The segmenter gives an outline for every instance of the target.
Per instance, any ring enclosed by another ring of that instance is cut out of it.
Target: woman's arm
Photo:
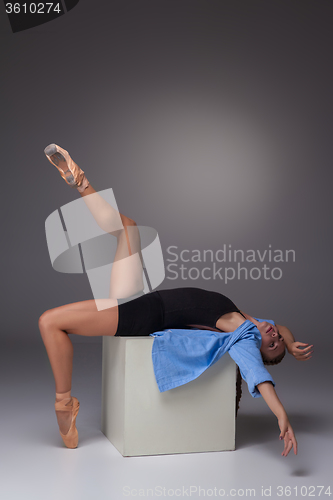
[[[280,440],[284,439],[284,449],[281,456],[287,456],[292,448],[294,447],[294,452],[296,456],[297,452],[297,442],[293,430],[291,426],[286,412],[284,408],[277,395],[273,386],[270,382],[264,382],[257,385],[257,387],[263,398],[268,406],[277,418],[280,431]]]
[[[305,344],[307,343],[296,342],[291,332],[287,327],[280,325],[276,325],[280,333],[283,338],[287,348],[288,352],[292,355],[298,360],[309,360],[311,357],[313,345]]]

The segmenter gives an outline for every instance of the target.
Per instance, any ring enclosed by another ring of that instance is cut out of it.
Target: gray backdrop
[[[332,81],[331,48],[333,40],[331,25],[333,8],[329,2],[299,1],[276,2],[256,1],[144,1],[110,2],[81,0],[77,7],[60,19],[14,35],[3,12],[1,19],[2,95],[2,278],[3,293],[2,338],[6,340],[38,339],[37,319],[44,310],[66,303],[93,298],[85,275],[67,275],[54,272],[50,264],[45,240],[44,221],[53,210],[77,198],[77,193],[66,186],[54,167],[44,157],[43,148],[52,141],[69,150],[74,159],[85,171],[96,190],[112,187],[121,211],[143,225],[151,226],[158,230],[166,259],[168,246],[177,246],[178,250],[209,249],[215,251],[229,245],[234,249],[294,249],[296,261],[276,264],[284,271],[281,279],[234,279],[226,284],[220,279],[169,279],[176,275],[169,273],[162,287],[197,286],[224,292],[249,314],[275,318],[277,322],[288,324],[300,340],[315,342],[317,347],[330,342],[331,334],[328,326],[331,296],[331,183]],[[204,263],[185,265],[203,268]]]

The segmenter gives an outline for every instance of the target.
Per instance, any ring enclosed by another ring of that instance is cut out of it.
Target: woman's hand
[[[311,357],[313,345],[308,344],[300,342],[296,342],[291,331],[286,327],[281,325],[277,325],[279,332],[282,336],[284,340],[287,349],[289,353],[295,357],[295,359],[303,361],[310,359]]]
[[[274,388],[271,382],[264,382],[257,385],[258,389],[268,406],[277,418],[280,429],[280,440],[284,439],[284,449],[281,456],[287,456],[291,449],[294,447],[294,453],[297,454],[297,442],[292,428],[289,422],[288,417],[282,404],[277,396]]]
[[[294,432],[290,424],[288,419],[283,417],[284,418],[278,419],[278,423],[280,428],[280,440],[284,439],[284,449],[281,455],[286,457],[294,446],[294,453],[296,456],[297,452],[297,442],[295,437]]]
[[[302,361],[308,360],[312,357],[311,355],[313,351],[310,349],[313,349],[313,345],[305,344],[307,343],[297,342],[293,342],[286,346],[288,347],[287,348],[288,352],[295,357],[295,359]]]

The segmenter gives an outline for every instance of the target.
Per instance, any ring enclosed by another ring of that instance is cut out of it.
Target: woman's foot
[[[62,177],[69,186],[76,188],[81,192],[85,190],[89,186],[89,182],[86,178],[84,173],[72,159],[67,151],[61,148],[55,144],[51,144],[45,148],[44,152],[49,161],[57,168],[60,173]]]
[[[75,424],[80,405],[76,397],[71,397],[55,402],[55,409],[58,423],[59,427],[59,431],[62,438],[66,447],[71,448],[76,448],[78,445],[78,432]]]

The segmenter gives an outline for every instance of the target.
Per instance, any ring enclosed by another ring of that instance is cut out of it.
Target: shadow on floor
[[[279,431],[275,417],[270,414],[239,414],[237,418],[236,425],[237,433],[236,431],[237,449],[245,448],[253,445],[270,441]],[[329,416],[312,414],[305,415],[296,413],[288,415],[294,430],[297,429],[297,433],[317,434],[333,434],[332,422]]]

